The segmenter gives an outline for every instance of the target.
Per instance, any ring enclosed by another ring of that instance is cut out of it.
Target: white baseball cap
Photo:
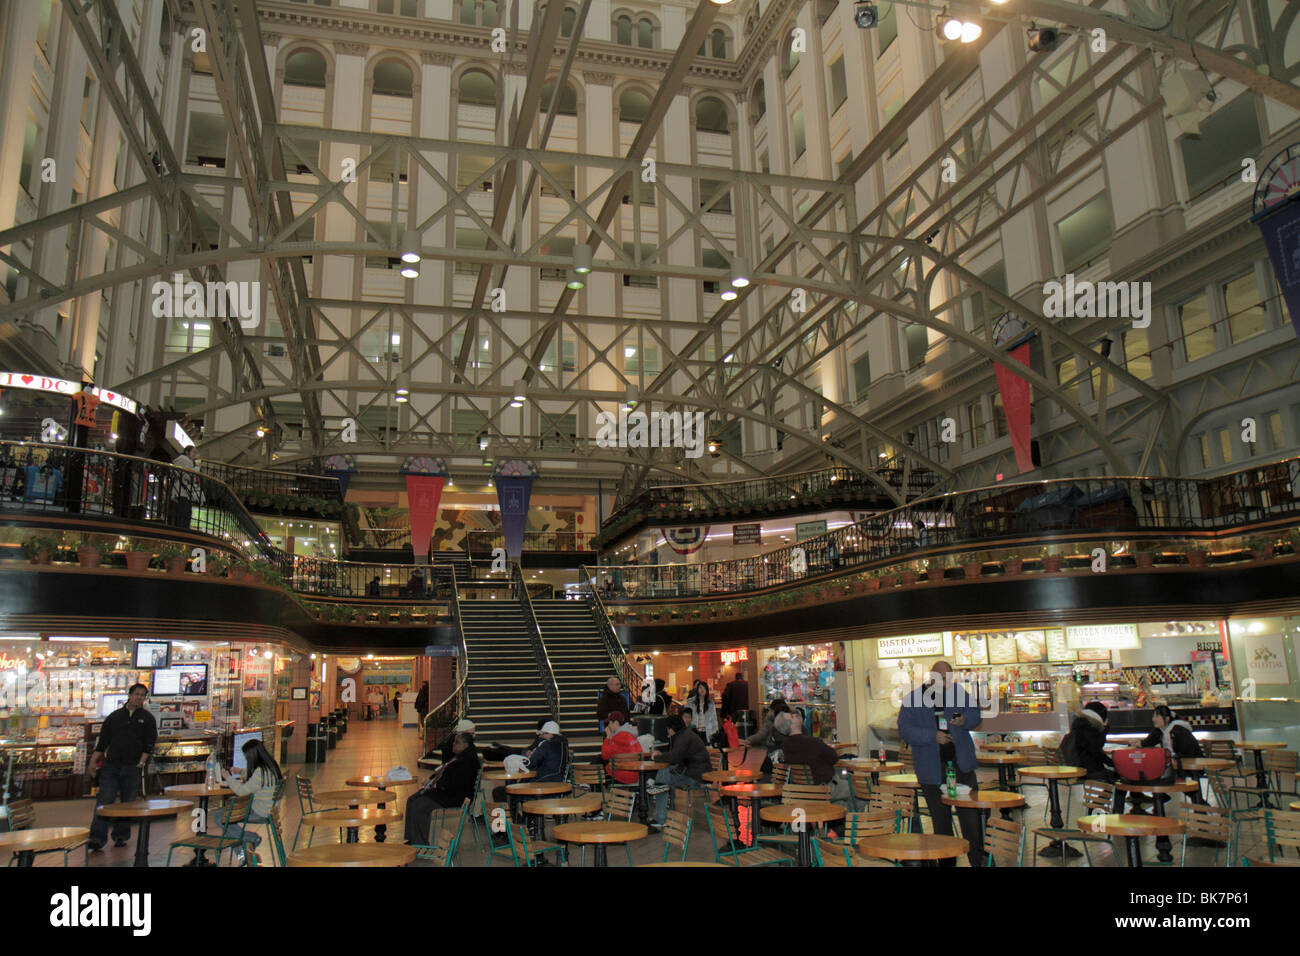
[[[547,721],[540,729],[539,733],[547,733],[556,735],[560,734],[559,724],[554,721]]]
[[[454,733],[475,733],[476,729],[476,725],[471,721],[467,719],[462,719],[456,723],[453,729]]]

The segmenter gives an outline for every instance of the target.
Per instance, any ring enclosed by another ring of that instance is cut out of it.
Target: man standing
[[[171,525],[184,530],[189,530],[192,515],[193,501],[199,494],[196,475],[180,472],[175,472],[171,486]],[[173,466],[193,472],[197,467],[192,455],[194,446],[187,446],[172,462]]]
[[[724,688],[721,700],[721,716],[724,718],[728,716],[732,717],[734,723],[743,712],[749,709],[749,689],[741,671],[736,671],[733,676],[733,680]]]
[[[120,795],[125,803],[140,799],[142,770],[146,766],[157,738],[156,720],[144,707],[149,692],[145,686],[137,683],[131,687],[127,703],[105,719],[88,770],[89,775],[99,774],[96,808],[114,803]],[[108,838],[108,821],[96,814],[90,829],[89,847],[94,853],[102,850]],[[122,847],[127,844],[130,834],[130,823],[119,819],[114,822],[112,834],[115,846]]]
[[[424,681],[416,697],[415,706],[419,722],[420,734],[423,735],[425,718],[428,712],[429,696],[429,681]]]
[[[979,790],[976,774],[977,761],[971,733],[981,722],[980,710],[952,677],[952,667],[941,659],[931,666],[929,680],[903,700],[899,711],[898,728],[901,736],[912,748],[916,775],[928,807],[936,834],[953,835],[951,808],[942,802],[942,789],[947,765],[954,764],[957,782],[970,786],[972,792]],[[968,854],[972,866],[983,865],[982,828],[978,810],[959,808],[963,837],[970,843]],[[955,860],[946,860],[942,865],[955,866]]]

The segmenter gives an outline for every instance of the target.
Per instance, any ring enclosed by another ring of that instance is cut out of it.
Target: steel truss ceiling
[[[1016,11],[1081,29],[1062,45],[1084,68],[1065,88],[1033,57],[865,215],[857,211],[854,186],[1003,28],[988,22],[983,38],[943,62],[837,181],[659,161],[655,182],[642,182],[641,163],[713,18],[714,5],[701,3],[635,141],[623,158],[529,147],[552,57],[530,58],[524,96],[512,112],[507,146],[277,124],[254,0],[199,0],[193,14],[213,38],[213,77],[232,136],[232,175],[183,173],[110,0],[64,4],[126,136],[144,183],[0,233],[0,251],[53,230],[100,230],[128,248],[132,263],[103,274],[73,260],[62,274],[41,273],[0,252],[30,283],[30,294],[0,309],[8,321],[69,299],[182,271],[199,280],[221,279],[226,264],[259,261],[270,284],[289,359],[288,375],[265,356],[266,336],[246,336],[235,321],[214,322],[219,343],[116,385],[126,391],[176,375],[211,386],[210,359],[219,355],[236,370],[213,408],[255,403],[260,419],[274,421],[273,399],[300,400],[308,433],[285,462],[332,453],[481,457],[476,436],[453,436],[438,421],[455,404],[483,412],[492,455],[606,464],[639,481],[653,468],[700,478],[707,472],[676,450],[597,449],[589,439],[521,434],[506,403],[515,391],[506,369],[523,361],[531,401],[547,403],[550,415],[615,409],[632,390],[659,409],[704,410],[716,427],[741,419],[758,422],[871,475],[870,443],[889,443],[913,466],[954,478],[943,465],[803,383],[809,372],[878,316],[926,326],[967,347],[976,359],[1012,367],[1071,417],[1117,471],[1123,470],[1115,444],[1125,435],[1144,436],[1148,461],[1160,436],[1178,427],[1165,396],[1032,308],[992,288],[959,265],[1010,220],[1103,154],[1107,143],[1162,115],[1152,81],[1175,60],[1198,60],[1209,69],[1300,109],[1299,65],[1282,63],[1282,43],[1297,13],[1290,3],[1272,24],[1252,4],[1254,46],[1228,43],[1228,28],[1242,5],[1219,0],[1183,5],[1167,20],[1136,2],[1125,20],[1061,0],[1022,0]],[[363,185],[377,160],[406,170],[441,203],[419,222],[400,222],[393,203],[388,235],[417,227],[424,261],[443,263],[450,290],[454,262],[480,267],[470,302],[384,302],[311,298],[302,257],[393,256],[396,251],[315,160],[317,144],[358,147],[357,180]],[[693,265],[700,250],[753,256],[759,221],[779,222],[785,235],[757,265],[751,286],[706,317],[632,318],[574,313],[574,294],[564,289],[551,309],[487,309],[486,296],[510,268],[562,270],[572,261],[543,252],[549,241],[566,232],[592,247],[594,272],[725,283],[727,272]],[[1019,316],[1058,356],[1075,355],[1081,378],[1099,368],[1141,396],[1117,416],[1084,411],[1072,391],[1009,359],[990,339],[964,331],[955,304],[977,291]],[[411,403],[388,418],[397,431],[363,429],[358,444],[344,444],[322,413],[321,394],[357,414],[388,405],[398,375],[410,375]],[[629,330],[660,349],[664,369],[648,384],[628,379],[617,354]],[[181,239],[153,249],[110,225],[138,206]],[[401,366],[370,362],[361,352],[361,336],[391,322],[403,329]],[[294,238],[325,212],[357,222],[360,240],[303,242]],[[573,372],[540,370],[556,334],[583,345],[589,360]],[[481,328],[491,329],[503,352],[488,374],[469,376],[469,355]],[[547,228],[528,235],[524,215],[536,183],[548,186]],[[555,48],[560,3],[534,24],[530,50]],[[490,168],[464,189],[454,185],[457,159],[487,156]],[[666,236],[647,227],[642,199],[681,217]],[[737,241],[711,227],[707,215],[728,195]],[[1088,56],[1086,30],[1102,24],[1115,42],[1107,54]],[[450,241],[457,223],[480,230],[486,248],[459,248]],[[202,247],[198,209],[220,224],[221,248]],[[1045,82],[1059,93],[1036,111],[1026,91]],[[250,219],[235,223],[211,199],[225,193]],[[959,154],[958,184],[939,182],[939,163]],[[307,158],[308,174],[285,173],[284,148]],[[823,427],[793,428],[791,421],[821,422],[829,411],[835,441],[823,441]],[[557,165],[575,168],[574,196],[550,172]],[[954,150],[965,137],[990,144],[986,152]],[[598,370],[615,388],[581,387]],[[498,187],[486,205],[478,184],[486,178]],[[806,311],[792,310],[793,291],[806,293]],[[151,145],[162,157],[162,173],[150,161]]]

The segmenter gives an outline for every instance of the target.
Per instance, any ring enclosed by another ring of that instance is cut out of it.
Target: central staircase
[[[610,654],[593,617],[593,606],[585,600],[533,600],[532,605],[542,639],[554,673],[559,695],[559,722],[576,756],[598,755],[601,741],[595,713],[598,697],[607,680],[616,673]]]
[[[468,713],[476,725],[476,741],[481,747],[496,742],[508,745],[527,745],[534,739],[538,721],[552,716],[521,606],[510,600],[463,601],[459,603],[462,628],[467,650],[469,667],[467,683]]]

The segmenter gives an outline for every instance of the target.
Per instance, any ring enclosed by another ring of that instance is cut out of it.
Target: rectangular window
[[[624,348],[624,371],[628,374],[656,375],[661,371],[658,346],[637,346],[628,344]]]
[[[1231,463],[1233,460],[1231,435],[1228,429],[1224,428],[1219,430],[1218,436],[1220,449],[1222,453],[1222,461],[1226,464]]]
[[[1065,271],[1072,272],[1086,265],[1107,249],[1113,234],[1113,223],[1109,195],[1103,192],[1057,222],[1057,228]]]
[[[771,172],[769,151],[765,150],[760,155],[760,168],[763,173],[767,174]]]
[[[1223,284],[1222,288],[1230,338],[1234,344],[1267,331],[1269,327],[1265,309],[1259,294],[1255,273],[1251,271]]]
[[[1203,434],[1199,436],[1198,440],[1203,468],[1208,469],[1214,466],[1210,442],[1208,434]]]
[[[211,324],[206,318],[181,318],[171,318],[165,349],[169,352],[188,353],[208,348],[210,344]]]
[[[699,204],[701,209],[708,207],[708,211],[716,213],[732,213],[731,193],[725,181],[701,179],[699,185]]]
[[[576,422],[576,414],[554,414],[540,411],[541,440],[556,439],[565,441],[576,438],[577,429]]]
[[[19,185],[28,191],[29,195],[35,195],[35,187],[30,182],[35,164],[37,142],[40,136],[40,129],[33,114],[29,112],[27,118],[25,128],[19,175]]]
[[[1152,374],[1152,366],[1147,329],[1125,329],[1121,334],[1125,367],[1130,374],[1144,381],[1150,381]]]
[[[908,371],[918,368],[924,364],[928,347],[928,333],[925,326],[918,324],[909,324],[905,329],[905,333],[908,361]]]
[[[829,70],[831,102],[833,115],[847,99],[847,86],[845,65],[843,55],[830,64]]]
[[[559,370],[556,366],[557,345],[563,356],[563,371],[572,372],[576,370],[576,342],[565,339],[562,343],[554,336],[548,345],[541,362],[539,370],[548,373],[553,373]]]
[[[1283,428],[1283,420],[1280,411],[1272,411],[1267,414],[1265,420],[1268,433],[1271,444],[1271,450],[1277,451],[1282,449],[1286,446]]]
[[[467,364],[471,368],[488,368],[493,364],[492,359],[491,343],[484,333],[480,332],[477,339],[477,348],[470,351]],[[453,335],[451,355],[454,362],[459,355],[464,339],[464,332],[457,332]]]
[[[898,28],[896,5],[892,2],[882,2],[877,4],[878,20],[876,32],[877,36],[879,54],[883,54],[897,38]]]
[[[640,275],[627,273],[623,275],[622,280],[625,287],[650,289],[657,288],[657,277],[650,275]],[[654,252],[654,247],[642,243],[640,254],[640,261],[647,262]],[[636,261],[637,257],[634,244],[626,242],[622,246],[628,258]]]
[[[467,441],[473,439],[486,429],[487,416],[476,409],[456,409],[453,413],[453,432],[457,441]]]
[[[1190,363],[1210,355],[1214,351],[1215,345],[1214,332],[1207,297],[1203,294],[1178,306],[1179,323],[1183,339],[1186,361]]]
[[[967,408],[971,447],[978,447],[985,442],[984,425],[984,411],[982,402],[973,402]]]
[[[1257,155],[1263,142],[1255,98],[1252,93],[1245,93],[1200,121],[1201,133],[1199,137],[1185,136],[1178,140],[1181,151],[1189,198],[1193,198],[1229,180],[1236,182],[1241,170],[1240,157]],[[1222,148],[1229,143],[1233,144],[1231,149]]]
[[[792,136],[793,156],[796,160],[802,156],[806,150],[805,129],[804,112],[802,108],[794,111],[792,118]]]
[[[869,353],[865,353],[854,361],[852,366],[855,390],[855,396],[858,401],[864,400],[867,396],[871,380],[870,361]]]

